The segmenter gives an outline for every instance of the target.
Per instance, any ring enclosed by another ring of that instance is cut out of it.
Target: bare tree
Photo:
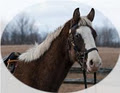
[[[111,47],[120,47],[119,44],[120,41],[119,38],[118,34],[115,28],[104,27],[102,28],[95,28],[98,30],[99,29],[97,40],[97,46]]]

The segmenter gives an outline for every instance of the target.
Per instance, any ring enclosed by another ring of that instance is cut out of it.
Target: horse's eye
[[[76,34],[75,37],[77,38],[81,35],[78,34]]]

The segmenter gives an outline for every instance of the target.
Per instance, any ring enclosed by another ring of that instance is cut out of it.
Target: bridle
[[[75,45],[74,38],[73,37],[72,30],[75,30],[79,27],[77,23],[76,25],[73,25],[70,30],[69,35],[69,41],[73,47],[75,52],[77,62],[79,63],[81,68],[83,72],[84,82],[85,84],[85,88],[87,88],[87,81],[86,77],[87,79],[86,74],[86,63],[87,57],[89,53],[96,50],[97,51],[99,50],[95,47],[88,49],[90,50],[86,50],[83,52],[79,51],[77,47],[77,45]],[[96,84],[96,72],[94,72],[94,84]],[[87,25],[87,27],[88,27],[92,30],[94,30],[91,26]]]

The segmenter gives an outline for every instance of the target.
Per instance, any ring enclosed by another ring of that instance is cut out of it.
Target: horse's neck
[[[47,90],[46,88],[42,90],[51,91],[56,91],[58,90],[60,86],[67,74],[69,70],[73,63],[71,63],[69,59],[69,55],[67,49],[66,50],[67,46],[66,48],[67,42],[67,38],[65,37],[60,36],[63,34],[61,34],[52,44],[50,48],[46,53],[43,58],[43,62],[39,61],[41,62],[41,66],[39,71],[41,72],[39,72],[40,74],[43,69],[45,70],[44,71],[48,73],[44,74],[46,73],[42,74],[42,77],[46,77],[41,79],[44,79],[45,79],[42,86],[48,86]],[[46,67],[44,68],[43,68],[43,64]],[[41,78],[41,76],[39,77]]]
[[[39,70],[42,76],[38,76],[40,77],[40,81],[41,79],[45,82],[43,82],[41,81],[40,83],[42,82],[42,86],[44,86],[43,89],[43,90],[50,91],[57,91],[62,83],[68,72],[73,63],[71,62],[70,61],[68,52],[67,47],[67,31],[65,35],[63,31],[65,30],[66,31],[68,30],[64,29],[63,30],[59,36],[53,41],[49,50],[44,54],[43,59],[39,59],[39,64],[40,62],[41,67],[39,67]],[[43,72],[43,69],[45,73],[41,73],[42,70]],[[47,88],[44,87],[47,86]]]
[[[73,63],[69,61],[69,56],[67,48],[67,40],[68,28],[64,28],[58,37],[52,42],[51,46],[47,52],[46,50],[46,53],[38,59],[30,63],[26,64],[22,63],[24,62],[19,62],[18,67],[18,69],[16,69],[15,76],[22,81],[27,84],[35,88],[46,91],[54,91],[52,92],[58,91],[59,88],[67,74],[69,70]],[[17,76],[17,73],[21,73],[21,74]],[[64,32],[65,31],[67,32]]]

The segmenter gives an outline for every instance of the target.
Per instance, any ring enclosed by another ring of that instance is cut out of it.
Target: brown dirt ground
[[[106,48],[98,48],[100,56],[101,56],[103,62],[103,66],[101,67],[112,68],[114,67],[116,63],[120,52],[120,48],[108,48],[104,47]],[[3,57],[9,54],[14,51],[21,52],[21,53],[28,49],[29,48],[33,46],[34,45],[16,45],[12,46],[14,45],[11,45],[7,46],[1,46],[1,51],[2,57]],[[59,91],[60,92],[64,92],[62,93],[66,92],[70,92],[77,91],[83,89],[84,89],[84,85],[82,84],[67,84],[63,83],[60,88]],[[83,76],[81,74],[77,73],[68,73],[67,77],[65,78],[81,78],[79,77],[83,78]],[[106,73],[105,75],[99,74],[96,76],[98,77],[96,78],[102,80],[105,76],[106,78]],[[92,78],[94,76],[90,74],[87,75],[88,78]],[[79,66],[76,62],[73,66],[75,66],[73,67]],[[88,87],[93,86],[89,84]]]

